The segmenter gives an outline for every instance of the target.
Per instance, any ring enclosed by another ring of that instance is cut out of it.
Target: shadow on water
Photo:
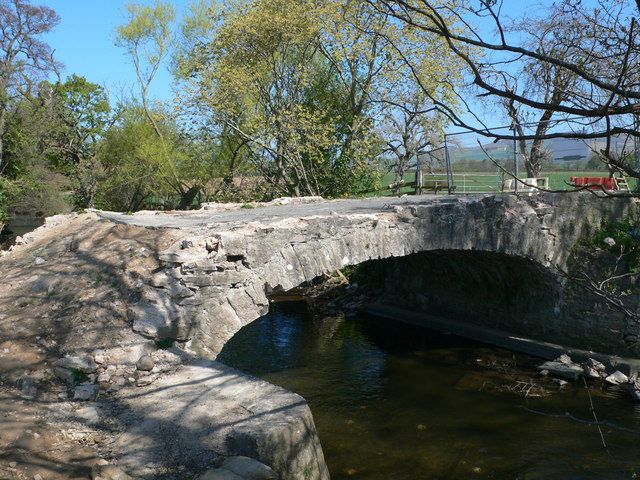
[[[582,385],[570,385],[560,388],[549,379],[541,378],[535,370],[537,359],[477,343],[394,322],[367,317],[316,319],[303,303],[276,304],[269,314],[243,329],[226,346],[219,360],[303,395],[311,406],[333,479],[528,479],[631,479],[640,471],[640,409],[620,391],[592,383],[590,393]],[[589,407],[589,394],[593,399],[606,444],[605,448]],[[547,395],[541,397],[525,396],[521,387],[530,383],[540,386],[532,392],[546,391]]]

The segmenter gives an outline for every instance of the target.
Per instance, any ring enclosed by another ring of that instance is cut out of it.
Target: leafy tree
[[[352,179],[363,179],[370,173],[365,162],[338,162],[340,154],[346,159],[348,150],[341,136],[351,123],[337,110],[345,105],[338,96],[343,94],[336,73],[319,49],[319,8],[311,2],[260,0],[249,4],[227,5],[220,11],[208,10],[209,22],[192,20],[186,26],[198,25],[197,41],[184,50],[180,60],[181,74],[189,81],[194,96],[193,103],[202,105],[217,116],[218,121],[245,143],[252,162],[277,194],[297,195],[340,194],[348,190]],[[187,36],[196,37],[193,27]]]
[[[141,209],[152,194],[160,192],[162,188],[159,166],[153,161],[157,154],[157,137],[143,110],[139,107],[124,107],[118,114],[118,120],[106,133],[102,147],[99,151],[99,159],[105,173],[103,181],[99,184],[96,196],[96,204],[98,208],[128,212]]]
[[[166,112],[151,112],[158,120],[155,128],[149,121],[143,105],[131,104],[121,108],[117,121],[107,132],[98,153],[99,162],[104,169],[104,179],[98,187],[96,204],[101,208],[124,211],[135,211],[145,207],[164,208],[183,207],[184,196],[179,194],[167,180],[165,155],[172,159],[172,167],[177,177],[189,179],[195,183],[204,185],[211,176],[213,169],[215,149],[209,144],[185,135]],[[159,129],[165,141],[161,145],[154,128]]]
[[[182,209],[189,208],[203,187],[201,168],[191,158],[184,156],[182,146],[174,143],[179,138],[174,134],[167,136],[164,131],[166,126],[176,122],[163,106],[150,106],[149,89],[163,63],[170,52],[173,44],[172,28],[176,15],[175,9],[170,3],[157,0],[153,6],[146,6],[133,3],[128,5],[128,21],[117,29],[116,44],[124,48],[134,64],[139,86],[143,111],[156,136],[159,147],[153,154],[153,160],[160,173],[159,179],[181,197],[177,207]]]
[[[14,104],[12,114],[8,119],[6,126],[4,155],[6,160],[3,175],[5,187],[12,187],[8,196],[12,209],[39,215],[49,215],[70,210],[69,193],[72,189],[72,182],[58,166],[59,160],[57,153],[51,152],[48,146],[52,135],[59,129],[60,123],[56,112],[57,104],[54,86],[47,82],[41,82],[38,86],[32,88],[32,93]]]
[[[40,38],[58,24],[60,19],[54,10],[45,6],[34,6],[27,0],[0,0],[0,175],[6,169],[4,157],[4,144],[7,131],[7,123],[15,105],[22,99],[31,96],[37,83],[59,67],[53,57],[53,50]]]
[[[435,173],[436,163],[443,163],[435,156],[425,154],[431,150],[443,145],[445,121],[441,116],[429,114],[423,110],[426,100],[418,89],[413,95],[404,99],[400,98],[396,101],[400,108],[391,108],[384,111],[380,128],[387,144],[386,152],[393,157],[388,169],[394,173],[394,182],[396,193],[399,193],[406,173],[413,163],[420,161],[427,169],[429,173]]]
[[[93,207],[96,188],[104,172],[98,158],[98,152],[103,138],[112,121],[112,116],[108,98],[104,88],[77,75],[73,75],[64,83],[54,87],[55,102],[54,113],[47,141],[48,154],[53,157],[56,169],[76,182],[75,205],[80,208]]]
[[[545,24],[554,26],[548,31],[543,27],[533,35],[510,31],[501,0],[444,1],[439,0],[365,0],[383,15],[392,17],[397,23],[440,37],[465,66],[467,80],[477,98],[491,99],[516,107],[517,112],[528,111],[542,128],[535,132],[516,132],[516,140],[539,142],[555,138],[603,139],[606,145],[597,152],[610,169],[616,169],[640,179],[640,168],[637,159],[632,163],[616,153],[616,140],[621,138],[640,139],[638,126],[640,62],[639,34],[640,2],[628,0],[586,2],[571,0],[544,3],[549,7],[537,9],[537,18]],[[435,102],[439,110],[457,126],[496,140],[512,140],[514,136],[506,132],[491,131],[478,114],[479,105],[463,98],[470,93],[468,89],[459,92],[466,114],[453,110],[444,102]],[[521,84],[517,90],[509,77],[520,68],[529,68],[536,81],[531,89]],[[547,126],[553,116],[555,129],[551,130]],[[407,61],[410,67],[418,69],[414,62]]]
[[[388,142],[385,130],[376,127],[388,110],[405,108],[407,104],[399,91],[409,91],[408,84],[415,81],[406,67],[403,56],[417,59],[421,66],[420,80],[433,96],[441,99],[449,94],[446,85],[455,83],[459,76],[448,59],[454,58],[436,37],[400,27],[366,3],[347,0],[334,0],[326,2],[300,1],[255,0],[221,6],[200,2],[185,27],[184,41],[178,63],[193,105],[213,115],[245,141],[251,160],[278,194],[340,196],[371,188],[374,181],[374,163]],[[415,117],[422,117],[427,112],[415,111]]]
[[[530,109],[511,98],[502,101],[519,138],[518,148],[524,159],[524,164],[529,178],[539,177],[544,163],[550,160],[551,153],[544,145],[543,137],[551,128],[555,108],[575,94],[578,87],[577,76],[565,68],[533,59],[529,59],[523,63],[515,78],[504,74],[506,88],[515,93],[524,88],[530,96],[537,95],[541,102],[548,103],[548,107],[537,111]],[[576,40],[586,38],[590,32],[587,24],[558,7],[554,7],[550,16],[543,19],[525,18],[511,26],[508,30],[520,33],[529,38],[528,43],[535,45],[540,53],[568,60],[575,54],[561,39],[569,36]],[[530,126],[535,130],[535,137],[530,143],[523,140]]]

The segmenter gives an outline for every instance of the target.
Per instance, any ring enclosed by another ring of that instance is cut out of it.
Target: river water
[[[40,217],[36,217],[23,215],[17,215],[12,217],[4,231],[0,232],[0,250],[8,248],[14,243],[17,236],[21,236],[34,230],[44,224],[44,219]]]
[[[640,406],[619,390],[596,383],[559,386],[549,378],[540,377],[535,369],[538,359],[396,322],[365,317],[315,319],[304,303],[276,303],[269,314],[242,329],[226,346],[219,360],[304,396],[311,407],[332,479],[403,480],[434,479],[540,479],[640,479]],[[595,425],[590,401],[602,425],[600,429]]]

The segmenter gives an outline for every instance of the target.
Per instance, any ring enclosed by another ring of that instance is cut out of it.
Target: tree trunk
[[[6,110],[4,106],[0,106],[0,174],[1,176],[5,168],[4,157],[4,137],[6,126]]]
[[[543,141],[537,138],[533,142],[531,148],[530,153],[525,164],[526,169],[528,178],[536,178],[540,175],[545,158],[546,154],[544,148]]]
[[[181,210],[185,210],[190,207],[200,191],[200,186],[191,186],[187,191],[181,192],[181,199],[177,209]]]

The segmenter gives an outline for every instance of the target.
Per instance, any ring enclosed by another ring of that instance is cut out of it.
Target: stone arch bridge
[[[609,320],[571,318],[572,303],[564,291],[564,281],[557,270],[566,268],[573,247],[600,227],[603,220],[616,220],[636,214],[637,200],[626,198],[598,198],[589,193],[573,194],[544,194],[518,198],[509,194],[466,197],[420,197],[330,201],[302,200],[255,208],[217,209],[213,205],[197,212],[169,213],[142,212],[132,216],[99,211],[100,217],[114,222],[151,228],[181,229],[183,238],[159,255],[164,268],[148,279],[139,299],[128,311],[135,330],[150,338],[169,337],[183,341],[199,354],[213,359],[239,329],[268,312],[269,294],[291,289],[324,274],[371,260],[396,259],[404,270],[416,273],[423,278],[404,281],[388,260],[384,277],[397,287],[389,292],[389,298],[398,297],[398,290],[416,288],[440,292],[429,300],[429,291],[413,291],[412,306],[428,309],[430,302],[449,315],[463,315],[471,320],[544,339],[559,337],[568,345],[615,353],[624,348],[619,336],[612,336]],[[467,306],[456,311],[455,306]]]

